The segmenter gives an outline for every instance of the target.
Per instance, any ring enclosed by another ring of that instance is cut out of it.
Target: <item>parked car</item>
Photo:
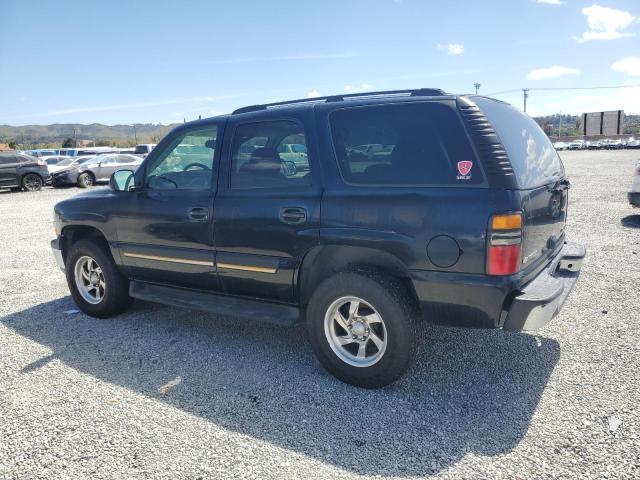
[[[575,140],[570,143],[569,144],[567,148],[569,150],[581,150],[585,148],[585,144],[584,140]]]
[[[640,149],[640,140],[639,140],[632,138],[627,142],[627,144],[626,148],[631,149]]]
[[[114,172],[121,169],[135,169],[142,161],[139,157],[127,154],[105,154],[83,159],[73,163],[66,168],[58,171],[52,174],[52,185],[55,187],[72,185],[76,185],[81,188],[86,188],[93,185],[98,182],[107,181]]]
[[[614,140],[608,140],[606,148],[611,150],[616,149],[620,149],[624,148],[624,146],[621,139],[616,139]]]
[[[41,161],[42,160],[49,166],[53,166],[58,164],[63,161],[70,159],[71,158],[66,156],[60,155],[55,155],[53,156],[41,157]]]
[[[628,199],[631,205],[635,207],[640,207],[640,161],[638,161],[635,167],[634,172],[634,176],[632,185],[631,189],[628,193]]]
[[[10,152],[6,153],[0,153],[0,188],[9,188],[14,191],[22,190],[29,191],[36,191],[41,189],[44,184],[50,182],[50,176],[47,168],[47,164],[42,160],[31,156]]]
[[[110,179],[110,190],[99,189],[55,205],[53,252],[66,277],[73,298],[81,310],[94,317],[111,317],[126,310],[134,298],[283,324],[306,320],[306,336],[323,366],[342,381],[365,387],[379,387],[397,380],[412,363],[418,340],[415,323],[422,318],[437,323],[518,331],[539,329],[557,314],[576,281],[586,249],[566,240],[565,231],[569,182],[561,161],[544,132],[530,117],[508,104],[484,97],[450,95],[435,89],[339,96],[241,108],[231,114],[179,125],[160,142],[136,171],[118,171]],[[309,151],[309,172],[287,176],[278,150],[293,137]],[[365,162],[355,160],[347,153],[369,144],[391,145],[390,152]],[[259,144],[247,157],[244,146]],[[180,146],[193,145],[186,154]]]
[[[138,146],[137,144],[134,150],[134,154],[141,156],[142,158],[146,158],[146,157],[153,149],[156,145],[157,144],[139,144]]]
[[[48,168],[52,176],[56,173],[64,170],[68,170],[81,164],[89,162],[89,160],[93,159],[96,155],[84,155],[86,156],[74,157],[68,157],[65,159],[60,161],[55,165],[49,165]]]
[[[564,142],[558,141],[552,144],[557,151],[561,151],[566,149],[567,148],[567,144]]]

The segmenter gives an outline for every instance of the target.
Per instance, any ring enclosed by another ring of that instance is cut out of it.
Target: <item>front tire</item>
[[[77,183],[79,188],[87,188],[92,186],[95,182],[95,180],[92,174],[88,172],[84,172],[78,176]]]
[[[413,301],[396,279],[370,273],[339,273],[323,282],[312,295],[307,310],[307,329],[314,352],[323,367],[341,381],[365,388],[379,388],[395,382],[404,374],[414,361],[416,344],[416,309]]]
[[[72,246],[65,262],[65,271],[68,285],[73,299],[80,309],[88,315],[99,318],[109,318],[124,312],[128,309],[131,304],[132,300],[128,293],[129,281],[119,271],[109,252],[101,245],[88,240],[80,240]]]

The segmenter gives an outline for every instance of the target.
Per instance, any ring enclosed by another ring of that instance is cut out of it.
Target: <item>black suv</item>
[[[545,134],[531,118],[505,103],[484,97],[449,95],[435,88],[359,95],[345,95],[246,107],[231,114],[180,125],[165,137],[135,172],[121,170],[112,176],[109,189],[94,190],[55,205],[56,239],[51,243],[77,305],[90,316],[109,317],[125,311],[133,298],[289,325],[305,319],[310,342],[323,366],[342,381],[365,387],[380,387],[398,379],[412,362],[416,344],[416,321],[421,318],[434,323],[515,331],[539,329],[558,313],[578,276],[585,249],[564,239],[569,184],[561,161]],[[283,145],[294,145],[299,155],[294,163],[278,153],[293,150]]]
[[[50,177],[47,165],[43,160],[27,155],[14,152],[8,152],[4,153],[0,153],[0,188],[9,188],[14,191],[22,190],[29,191],[36,191],[41,189],[44,184],[50,182]]]

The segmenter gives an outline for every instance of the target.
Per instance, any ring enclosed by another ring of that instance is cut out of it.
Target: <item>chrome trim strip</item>
[[[208,261],[203,261],[172,257],[149,255],[126,252],[122,253],[125,257],[138,258],[142,259],[160,261],[174,263],[194,265],[207,266],[213,267],[215,263]]]
[[[276,268],[262,267],[250,266],[234,264],[225,263],[217,262],[217,267],[220,268],[233,270],[248,271],[254,272],[275,274],[278,270]]]

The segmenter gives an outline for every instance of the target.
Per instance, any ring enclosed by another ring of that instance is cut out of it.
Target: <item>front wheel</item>
[[[307,309],[307,329],[315,354],[325,369],[342,381],[365,388],[378,388],[394,382],[404,374],[414,360],[416,341],[415,309],[413,302],[397,280],[374,274],[340,273],[324,281],[313,294]]]
[[[87,172],[84,172],[78,176],[78,180],[77,181],[78,187],[83,188],[87,188],[93,185],[95,182],[94,178],[92,174]]]
[[[99,244],[86,240],[81,240],[73,245],[66,260],[65,265],[67,282],[74,301],[83,312],[91,316],[99,318],[106,318],[114,316],[127,310],[132,300],[128,293],[129,281],[119,271],[109,253]]]

